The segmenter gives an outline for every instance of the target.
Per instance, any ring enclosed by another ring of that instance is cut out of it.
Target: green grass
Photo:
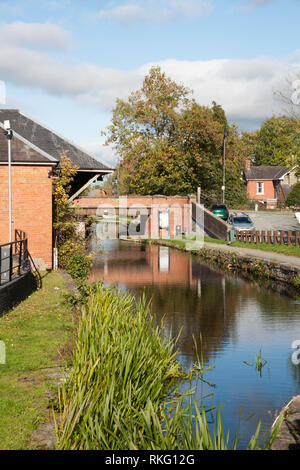
[[[74,349],[71,368],[61,390],[60,397],[60,415],[57,425],[58,449],[64,450],[206,450],[229,449],[229,433],[225,431],[221,412],[217,410],[208,409],[192,400],[192,395],[179,395],[178,387],[182,380],[187,379],[187,373],[178,362],[174,340],[163,338],[163,325],[154,326],[152,315],[143,298],[140,302],[127,292],[120,292],[115,288],[105,288],[101,285],[93,284],[90,289],[90,293],[87,303],[82,310],[82,318],[79,325],[76,345]],[[191,381],[195,371],[202,376],[205,371],[200,357],[189,374]],[[258,438],[260,424],[248,445],[249,449],[258,448]],[[277,432],[277,427],[264,447],[269,448]],[[238,439],[236,434],[231,444],[231,448],[236,449]],[[214,419],[213,430],[208,423],[212,412]]]
[[[252,249],[257,249],[265,251],[270,251],[298,257],[300,257],[300,246],[292,246],[272,244],[261,243],[253,244],[255,243],[235,242],[229,246],[238,247]]]
[[[214,243],[219,244],[227,244],[228,242],[224,240],[217,239],[209,237],[204,236],[206,237],[204,237],[204,242]]]
[[[52,385],[48,375],[51,368],[56,367],[60,363],[59,351],[66,342],[74,328],[74,319],[71,313],[62,304],[63,296],[67,291],[64,278],[58,272],[53,272],[43,277],[43,286],[15,308],[0,319],[0,340],[5,342],[6,350],[6,364],[0,364],[0,449],[12,450],[29,448],[35,444],[30,443],[33,432],[48,413],[47,409],[48,397]]]
[[[291,246],[275,244],[259,243],[248,243],[237,241],[230,243],[230,246],[235,247],[251,249],[258,249],[264,251],[269,251],[283,254],[293,256],[300,257],[300,246],[296,246],[290,245]],[[159,241],[165,241],[179,247],[185,248],[186,244],[194,241],[197,239],[194,237],[185,237],[181,239],[162,239]],[[211,243],[223,245],[227,245],[228,241],[216,239],[204,236],[204,243]]]

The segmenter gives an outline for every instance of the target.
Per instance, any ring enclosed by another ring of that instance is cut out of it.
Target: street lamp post
[[[228,134],[227,129],[225,124],[224,131],[224,136],[223,153],[223,184],[222,186],[223,198],[222,202],[225,203],[225,182],[226,164],[226,138]]]
[[[8,189],[9,217],[9,243],[13,242],[12,241],[12,194],[11,173],[11,140],[13,136],[13,132],[10,127],[10,122],[11,121],[8,120],[4,121],[4,134],[6,135],[8,142]]]

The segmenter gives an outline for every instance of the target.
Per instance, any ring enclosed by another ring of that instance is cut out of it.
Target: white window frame
[[[264,193],[264,183],[262,182],[257,182],[257,193],[255,194],[259,195],[263,195]],[[261,190],[259,190],[260,188],[260,184],[261,186]]]

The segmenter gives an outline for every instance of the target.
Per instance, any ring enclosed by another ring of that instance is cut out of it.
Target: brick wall
[[[43,269],[48,268],[52,268],[52,180],[48,176],[48,172],[52,167],[50,166],[12,165],[12,231],[14,240],[14,230],[19,229],[24,231],[28,238],[28,249],[38,268]],[[8,167],[4,165],[0,165],[0,244],[7,243],[9,235],[8,228]]]
[[[265,199],[275,199],[275,194],[274,185],[273,181],[268,181],[259,180],[255,181],[248,181],[247,187],[247,191],[250,199],[264,200]],[[259,182],[263,182],[264,186],[264,193],[262,194],[257,194],[257,183]]]
[[[192,229],[191,216],[191,203],[197,200],[192,196],[129,196],[127,197],[114,198],[112,197],[80,197],[74,200],[74,206],[81,209],[85,213],[100,216],[106,212],[110,215],[123,215],[134,216],[138,214],[147,214],[151,216],[146,225],[146,234],[152,238],[165,237],[174,237],[176,234],[176,227],[181,226],[181,233],[190,233]],[[169,231],[164,229],[159,228],[159,211],[165,211],[169,212],[170,222],[170,226]]]

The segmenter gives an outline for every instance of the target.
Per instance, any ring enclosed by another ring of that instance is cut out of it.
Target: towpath
[[[295,268],[300,270],[300,257],[269,251],[265,251],[257,249],[235,247],[230,245],[215,243],[205,242],[204,245],[205,248],[210,248],[223,251],[236,253],[242,256],[248,256],[254,258],[277,263],[286,266]]]

